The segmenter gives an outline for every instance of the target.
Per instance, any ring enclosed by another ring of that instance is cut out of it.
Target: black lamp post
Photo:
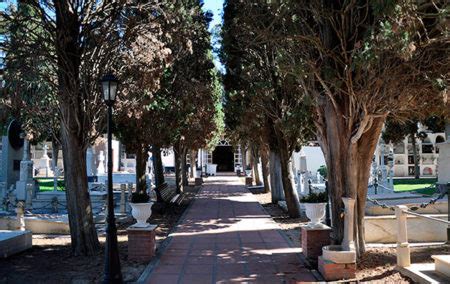
[[[103,93],[103,98],[108,108],[107,121],[108,147],[108,161],[107,165],[108,171],[107,216],[106,220],[107,224],[106,231],[105,265],[104,270],[104,278],[103,283],[121,283],[123,282],[122,278],[117,239],[117,230],[115,220],[113,198],[112,167],[113,163],[112,159],[112,108],[114,104],[117,91],[118,81],[114,75],[108,74],[103,77],[101,81]]]

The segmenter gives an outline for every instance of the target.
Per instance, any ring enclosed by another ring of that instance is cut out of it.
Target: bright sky
[[[223,5],[224,0],[204,0],[204,4],[203,8],[204,10],[208,10],[212,12],[214,16],[214,18],[210,25],[210,30],[216,26],[217,25],[222,23],[222,19]],[[217,59],[217,55],[214,55],[216,68],[223,73],[224,69],[222,64],[220,63],[218,57]]]

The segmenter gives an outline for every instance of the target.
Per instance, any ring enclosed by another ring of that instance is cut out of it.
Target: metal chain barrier
[[[395,211],[395,207],[387,205],[387,204],[379,202],[378,200],[374,199],[372,199],[367,196],[367,201],[371,202],[372,203],[385,209],[388,209],[392,211]]]
[[[425,202],[419,205],[420,206],[415,206],[409,207],[409,210],[413,211],[417,211],[418,209],[425,208],[430,205],[433,204],[437,203],[435,202],[443,198],[449,192],[445,191],[444,191],[436,197],[431,199],[427,202]],[[393,211],[395,210],[395,207],[394,206],[390,206],[384,203],[379,202],[378,200],[367,197],[367,200],[372,203],[385,209],[389,209]]]

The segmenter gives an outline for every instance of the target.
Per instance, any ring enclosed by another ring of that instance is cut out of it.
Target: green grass
[[[54,182],[53,178],[38,178],[36,180],[39,186],[39,191],[43,192],[44,191],[53,191],[54,189]],[[57,191],[64,191],[65,189],[65,184],[63,179],[58,179],[57,184]]]
[[[394,179],[394,191],[397,192],[413,192],[422,194],[431,195],[436,192],[435,191],[435,187],[434,186],[437,180],[434,178],[425,178],[421,179]]]

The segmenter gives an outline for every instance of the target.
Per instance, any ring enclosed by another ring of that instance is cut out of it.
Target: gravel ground
[[[394,270],[396,262],[396,253],[395,248],[384,248],[368,248],[366,253],[360,259],[357,266],[357,280],[361,282],[380,283],[413,283],[411,279],[403,276],[398,272]],[[300,225],[307,222],[307,218],[299,218],[295,219],[291,218],[282,210],[278,206],[271,203],[271,197],[270,193],[264,193],[260,190],[252,190],[252,192],[265,209],[280,226],[291,240],[295,246],[301,246],[300,231]],[[437,254],[450,254],[450,250],[449,246],[440,246],[438,247],[411,247],[411,259],[412,263],[428,263],[433,262],[430,255]]]
[[[105,241],[105,236],[98,236],[102,247],[101,252],[97,255],[85,257],[71,255],[70,236],[66,235],[33,235],[33,248],[22,253],[0,260],[0,283],[99,283],[102,281],[104,260],[103,248]],[[145,268],[147,263],[136,261],[130,261],[127,257],[127,248],[128,239],[126,229],[131,223],[121,224],[118,228],[118,238],[121,264],[123,277],[126,282],[136,281]],[[149,221],[150,223],[158,225],[157,234],[157,244],[162,243],[179,219],[184,211],[187,207],[188,202],[184,206],[174,207],[162,214],[153,213]],[[189,191],[187,200],[190,201],[198,190],[198,188],[194,188]]]

